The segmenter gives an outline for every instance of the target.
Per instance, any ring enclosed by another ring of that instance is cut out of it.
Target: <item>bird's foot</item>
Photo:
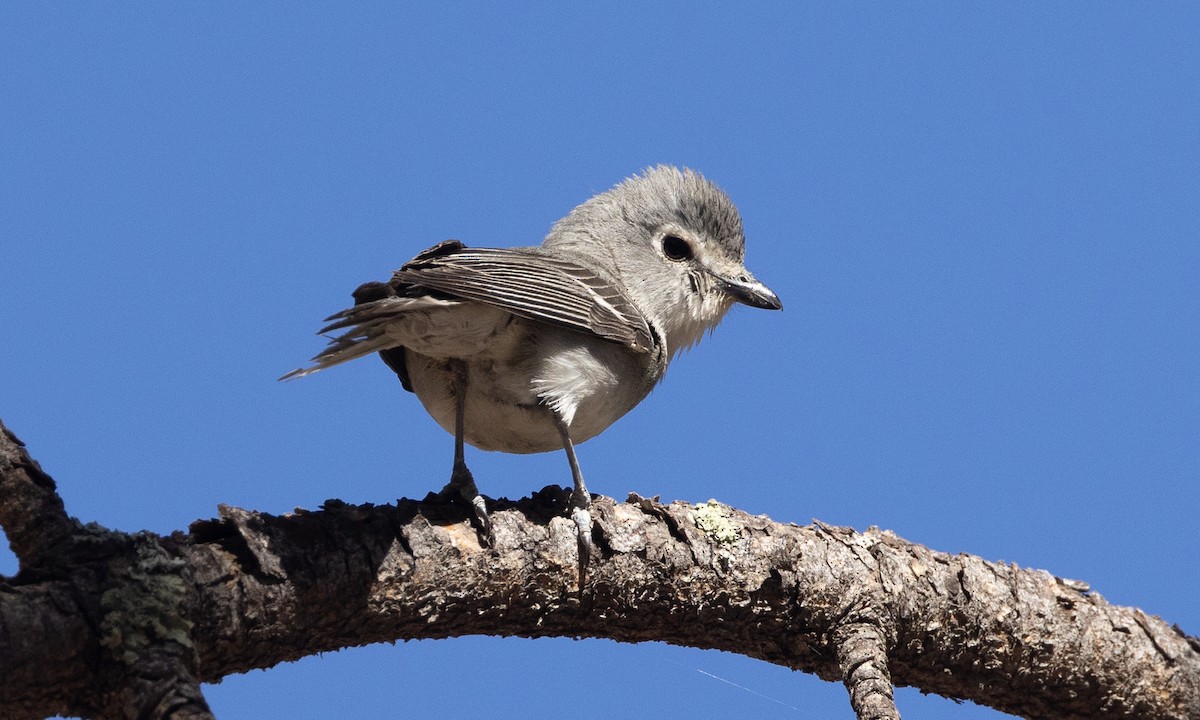
[[[478,527],[481,543],[486,547],[493,546],[493,529],[484,498],[479,494],[471,473],[464,463],[456,463],[451,476],[449,483],[438,493],[440,497],[455,501],[464,501],[471,509],[474,520]]]
[[[585,491],[581,492],[577,488],[571,495],[569,503],[571,519],[576,527],[579,570],[579,588],[581,593],[586,581],[587,571],[594,546],[592,538],[592,519],[590,511],[591,503],[590,494]]]

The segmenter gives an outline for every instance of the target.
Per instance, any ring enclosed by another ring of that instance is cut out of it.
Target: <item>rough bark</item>
[[[337,648],[401,639],[488,635],[601,637],[630,642],[650,640],[735,652],[845,683],[859,718],[899,718],[892,700],[892,683],[983,704],[1029,718],[1200,718],[1200,642],[1137,609],[1112,606],[1084,585],[1039,571],[929,550],[885,531],[781,524],[712,502],[695,506],[631,496],[625,503],[597,496],[594,508],[596,550],[584,588],[578,588],[576,529],[565,516],[566,491],[552,487],[515,503],[493,504],[494,546],[482,547],[462,508],[433,497],[386,506],[352,506],[329,500],[321,510],[274,516],[230,507],[169,537],[109,531],[68,519],[50,481],[6,430],[0,442],[0,519],[22,564],[18,576],[0,580],[0,717],[31,718],[57,713],[101,717],[209,717],[197,683]]]

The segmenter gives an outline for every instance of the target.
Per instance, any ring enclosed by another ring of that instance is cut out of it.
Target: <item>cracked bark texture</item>
[[[585,587],[577,587],[576,529],[565,515],[566,491],[553,486],[521,501],[493,503],[494,547],[482,547],[462,508],[431,497],[390,506],[352,506],[329,500],[321,510],[274,516],[231,507],[168,537],[108,531],[67,518],[49,480],[7,431],[0,441],[0,519],[22,564],[18,577],[0,579],[0,717],[31,718],[57,713],[99,717],[210,717],[196,684],[320,652],[383,641],[467,635],[600,637],[629,642],[649,640],[735,652],[845,683],[859,718],[897,718],[892,683],[976,702],[1029,718],[1200,718],[1200,642],[1138,609],[1112,606],[1081,583],[977,557],[936,552],[885,531],[782,524],[716,503],[667,505],[633,495],[624,503],[597,496],[594,508],[596,550]]]

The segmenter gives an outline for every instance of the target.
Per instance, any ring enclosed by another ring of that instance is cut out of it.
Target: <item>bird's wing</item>
[[[650,352],[655,345],[648,321],[620,289],[596,273],[570,261],[521,249],[467,248],[451,240],[423,252],[395,273],[390,284],[402,295],[423,289],[454,297],[498,306],[518,316],[590,334],[625,345],[638,352]]]

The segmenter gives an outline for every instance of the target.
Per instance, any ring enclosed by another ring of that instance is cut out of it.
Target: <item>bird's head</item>
[[[547,248],[567,250],[589,256],[596,265],[613,274],[648,320],[664,333],[671,355],[696,343],[702,336],[716,326],[734,302],[765,309],[779,309],[783,306],[777,296],[744,267],[745,243],[740,215],[728,195],[695,171],[660,165],[626,180],[582,204],[555,225],[543,244]]]

